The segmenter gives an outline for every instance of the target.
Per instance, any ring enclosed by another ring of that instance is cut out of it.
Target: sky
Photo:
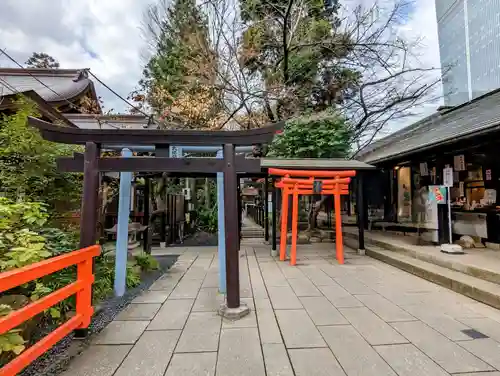
[[[24,63],[33,52],[45,52],[57,59],[63,68],[90,68],[93,73],[119,93],[125,97],[135,88],[142,72],[144,61],[145,42],[141,28],[145,8],[151,0],[0,0],[0,49],[4,49],[20,63]],[[401,33],[409,38],[421,38],[425,46],[420,53],[422,65],[436,67],[440,65],[434,0],[418,0],[406,9],[406,22],[401,27]],[[104,88],[97,85],[98,95],[103,96],[105,108],[121,112],[128,110],[128,106]],[[432,104],[421,110],[423,115],[433,112],[439,104]],[[13,66],[3,54],[0,58],[0,66]],[[346,2],[361,2],[374,0],[340,0]],[[379,0],[386,2],[395,0]]]

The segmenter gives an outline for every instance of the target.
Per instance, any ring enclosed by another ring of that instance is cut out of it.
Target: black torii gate
[[[226,304],[219,313],[228,318],[240,318],[249,312],[248,307],[240,303],[239,268],[239,221],[237,187],[237,173],[261,173],[260,159],[235,158],[235,146],[249,146],[270,143],[276,133],[283,129],[284,123],[276,123],[264,128],[241,131],[213,131],[126,129],[83,129],[58,126],[29,116],[28,123],[39,129],[43,139],[60,143],[85,145],[84,157],[62,158],[58,161],[59,168],[66,171],[84,171],[84,182],[81,213],[80,248],[96,244],[96,231],[98,202],[99,172],[165,172],[202,175],[224,172],[225,227],[226,249],[226,273],[227,295]],[[223,146],[223,159],[191,158],[185,159],[157,157],[118,158],[114,157],[100,158],[100,148],[109,145],[155,145],[156,155],[167,155],[169,145]]]

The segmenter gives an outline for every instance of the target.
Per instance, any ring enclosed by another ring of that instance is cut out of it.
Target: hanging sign
[[[491,169],[487,169],[485,172],[487,182],[488,181],[492,180],[492,173]]]
[[[447,190],[445,186],[429,186],[429,201],[434,202],[438,204],[446,204]]]
[[[322,181],[320,180],[314,180],[313,183],[313,193],[318,194],[320,194],[322,191]]]
[[[445,187],[453,187],[454,179],[453,168],[451,167],[445,167],[443,171],[443,182]]]
[[[454,169],[457,171],[462,171],[466,170],[465,164],[465,160],[464,155],[456,155],[458,156],[454,156]]]
[[[420,163],[420,175],[423,176],[428,176],[428,167],[426,162],[422,162],[424,163]]]
[[[460,197],[464,197],[465,195],[464,182],[459,182],[459,195]]]

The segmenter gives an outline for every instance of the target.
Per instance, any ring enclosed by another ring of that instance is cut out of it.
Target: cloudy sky
[[[0,49],[4,49],[21,63],[25,62],[32,52],[45,52],[54,57],[60,62],[62,68],[90,68],[92,72],[125,97],[132,91],[140,78],[144,62],[142,57],[145,47],[145,43],[141,30],[144,9],[151,0],[0,0]],[[422,37],[425,47],[421,52],[422,65],[439,67],[439,56],[434,0],[417,0],[413,6],[408,8],[407,22],[400,30],[410,38]],[[98,87],[98,94],[104,98],[106,107],[125,112],[127,106],[102,87]],[[0,54],[0,66],[13,66],[4,56]],[[428,113],[433,111],[437,105],[431,105],[423,111]]]

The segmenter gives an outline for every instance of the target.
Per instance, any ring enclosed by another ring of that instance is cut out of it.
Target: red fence
[[[0,318],[0,334],[3,334],[17,327],[32,318],[71,296],[76,294],[76,314],[70,319],[39,341],[18,356],[0,370],[0,376],[14,376],[47,351],[59,341],[74,330],[87,328],[90,324],[93,312],[92,301],[92,286],[94,279],[92,268],[92,259],[100,254],[100,247],[96,245],[82,249],[8,272],[0,273],[0,293],[77,264],[77,276],[76,281],[4,317]]]

